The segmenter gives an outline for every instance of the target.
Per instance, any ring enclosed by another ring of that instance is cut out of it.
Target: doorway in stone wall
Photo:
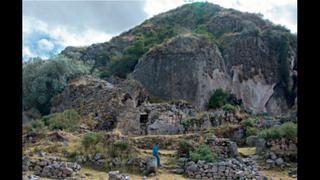
[[[139,120],[140,124],[140,127],[142,131],[141,134],[145,134],[146,136],[147,132],[147,127],[148,117],[148,113],[141,113],[140,116],[140,122]]]

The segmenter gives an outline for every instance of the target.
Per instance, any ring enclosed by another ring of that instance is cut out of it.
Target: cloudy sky
[[[27,60],[31,57],[40,57],[45,59],[53,55],[58,53],[67,46],[85,46],[94,43],[109,41],[112,37],[141,23],[148,18],[160,13],[177,7],[187,3],[195,2],[195,0],[23,0],[23,61]],[[211,2],[226,8],[233,8],[242,11],[260,13],[264,15],[264,18],[268,19],[277,24],[284,25],[294,33],[297,33],[297,0],[207,0],[207,2]]]

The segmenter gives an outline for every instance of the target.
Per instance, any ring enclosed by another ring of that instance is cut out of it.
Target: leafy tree
[[[23,107],[24,111],[33,107],[39,110],[43,114],[48,114],[50,110],[50,101],[52,97],[63,91],[67,84],[67,81],[77,77],[89,73],[89,68],[79,61],[69,59],[62,56],[58,56],[53,59],[48,60],[34,59],[27,63],[23,65]]]
[[[110,58],[107,52],[104,51],[98,55],[97,56],[94,61],[94,65],[92,67],[90,71],[90,74],[92,74],[95,69],[101,67],[107,66],[107,65],[110,60]]]

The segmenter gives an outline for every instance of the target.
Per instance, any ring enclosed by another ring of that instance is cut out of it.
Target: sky
[[[106,42],[115,36],[138,25],[148,18],[163,12],[170,10],[187,3],[196,2],[196,0],[23,0],[23,61],[27,61],[31,57],[40,57],[43,59],[48,59],[53,55],[57,54],[67,46],[87,46],[96,43]],[[207,1],[221,6],[227,8],[233,8],[245,12],[263,13],[264,18],[269,20],[276,24],[282,25],[288,28],[293,33],[297,33],[297,0],[207,0]]]

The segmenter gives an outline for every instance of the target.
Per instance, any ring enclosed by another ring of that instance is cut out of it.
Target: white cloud
[[[28,47],[23,47],[23,57],[29,57],[27,58],[31,57],[35,57],[35,54],[32,53]]]
[[[60,27],[56,27],[50,31],[50,35],[51,34],[53,38],[57,39],[59,43],[60,43],[64,46],[81,46],[90,45],[94,43],[105,42],[111,39],[114,35],[109,34],[99,31],[94,30],[89,28],[78,33],[73,33],[65,27],[59,26]]]
[[[144,11],[147,13],[148,17],[151,17],[158,14],[175,8],[187,2],[184,0],[150,0],[146,0],[145,2]]]
[[[34,17],[23,16],[23,58],[28,59],[32,57],[38,56],[45,59],[49,58],[49,55],[59,53],[64,47],[69,46],[83,46],[90,45],[94,43],[105,42],[110,40],[115,34],[109,34],[89,28],[83,29],[80,31],[74,32],[70,27],[54,25],[50,25]]]
[[[54,46],[53,42],[49,41],[46,39],[42,39],[38,41],[38,45],[41,49],[51,51],[54,47]]]

